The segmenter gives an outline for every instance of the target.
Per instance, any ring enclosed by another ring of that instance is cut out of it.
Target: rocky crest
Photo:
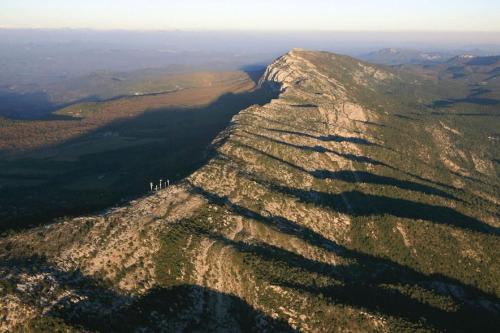
[[[484,216],[473,216],[469,206],[457,208],[461,193],[440,185],[429,167],[417,175],[406,162],[407,156],[392,139],[394,132],[376,132],[399,124],[381,108],[400,107],[393,99],[381,101],[380,92],[399,79],[396,74],[350,58],[324,52],[293,50],[270,65],[260,82],[261,86],[279,87],[282,92],[279,98],[263,106],[256,105],[240,112],[213,143],[214,157],[204,166],[181,183],[102,215],[76,219],[19,234],[0,241],[1,279],[5,282],[0,296],[2,331],[36,322],[41,315],[59,318],[75,329],[84,329],[174,331],[206,330],[211,331],[400,331],[406,329],[440,330],[494,325],[500,309],[497,265],[490,262],[498,251],[497,222]],[[40,291],[40,299],[34,302],[27,297],[35,291]],[[466,264],[468,272],[457,271],[454,267]],[[476,281],[476,270],[486,277],[484,281]],[[410,134],[420,130],[417,125],[406,129]],[[442,257],[442,253],[453,253],[457,256]],[[48,292],[40,281],[48,281]]]

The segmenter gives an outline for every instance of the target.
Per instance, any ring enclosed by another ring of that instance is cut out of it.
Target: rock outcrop
[[[498,265],[491,261],[499,251],[496,221],[485,222],[488,216],[474,216],[461,193],[441,184],[425,165],[419,174],[409,166],[418,161],[419,146],[414,147],[415,156],[409,158],[394,139],[389,108],[400,108],[395,99],[383,96],[381,91],[400,79],[395,73],[343,56],[322,52],[294,50],[270,64],[259,84],[281,89],[280,97],[263,106],[253,106],[239,113],[213,143],[214,157],[204,166],[181,183],[103,215],[76,219],[19,234],[0,241],[1,278],[5,285],[0,293],[2,330],[24,327],[44,316],[59,318],[74,328],[116,330],[235,331],[400,331],[404,329],[445,330],[494,327],[500,313],[498,274]],[[38,281],[48,280],[50,292],[43,293],[46,302],[29,302],[25,291],[43,288]],[[418,124],[402,129],[411,135],[420,129]],[[29,271],[20,271],[21,263],[29,257]],[[467,272],[455,269],[457,265],[467,265]],[[485,277],[479,282],[475,272],[480,272]]]

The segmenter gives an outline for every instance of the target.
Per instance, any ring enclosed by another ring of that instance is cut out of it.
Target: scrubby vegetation
[[[295,328],[327,331],[344,328],[357,331],[387,330],[394,331],[436,330],[441,331],[492,331],[498,323],[499,268],[494,259],[498,249],[498,180],[494,168],[477,169],[478,159],[490,165],[499,153],[484,137],[498,125],[494,109],[488,109],[493,122],[482,116],[470,116],[476,123],[444,120],[461,117],[446,109],[445,119],[436,119],[436,107],[426,107],[440,90],[432,88],[449,83],[425,81],[417,85],[397,72],[384,72],[376,79],[376,69],[368,69],[368,77],[348,78],[360,68],[351,58],[304,52],[300,55],[338,80],[340,95],[346,86],[349,101],[326,104],[325,97],[317,95],[318,82],[294,81],[280,100],[262,108],[249,109],[239,114],[224,146],[219,149],[219,157],[190,178],[193,193],[204,196],[210,205],[195,218],[174,224],[164,238],[157,265],[162,284],[169,285],[201,277],[204,283],[214,286],[221,285],[286,320]],[[291,55],[281,70],[295,70]],[[233,269],[218,266],[220,256]],[[298,320],[290,309],[306,315]],[[200,256],[204,257],[209,268],[198,262]],[[287,304],[287,310],[279,311],[281,304]],[[411,74],[413,80],[421,79],[418,74]],[[476,142],[474,149],[465,141]]]
[[[499,121],[494,106],[458,101],[473,88],[469,80],[449,78],[436,69],[433,75],[405,68],[381,68],[330,53],[295,50],[271,64],[261,82],[263,87],[284,89],[279,97],[262,106],[253,105],[238,113],[227,128],[213,142],[214,153],[205,164],[179,184],[108,214],[85,227],[78,219],[4,238],[0,243],[6,257],[23,257],[29,242],[29,252],[47,255],[47,265],[60,266],[60,258],[71,258],[70,272],[86,269],[83,290],[94,291],[87,300],[74,301],[77,310],[90,316],[71,316],[73,307],[33,306],[35,311],[51,311],[51,316],[64,320],[63,325],[93,330],[117,331],[141,329],[174,331],[375,331],[408,332],[421,331],[494,332],[500,324],[500,268],[495,257],[499,253],[498,177],[500,154],[493,138]],[[55,242],[42,246],[58,230],[69,230],[80,239],[66,242],[60,250]],[[140,265],[153,270],[144,289],[133,276],[143,270]],[[89,301],[104,309],[116,304],[111,312],[95,313],[83,307]],[[5,295],[27,295],[12,284],[1,285]],[[441,99],[456,100],[453,107],[433,102]],[[10,268],[3,268],[6,282],[14,279]],[[106,268],[95,262],[93,257],[110,260]],[[148,243],[150,252],[134,255]],[[130,256],[122,259],[117,253],[124,252]]]

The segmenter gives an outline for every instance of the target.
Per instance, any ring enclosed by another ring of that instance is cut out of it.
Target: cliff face
[[[295,49],[269,66],[259,85],[281,88],[281,96],[265,106],[254,106],[240,112],[213,143],[214,156],[208,163],[181,183],[101,216],[81,218],[24,233],[0,241],[2,264],[0,273],[5,284],[0,301],[4,310],[1,329],[8,330],[18,324],[47,325],[39,316],[54,317],[55,325],[109,330],[138,329],[184,331],[294,331],[379,331],[469,329],[495,327],[500,309],[498,276],[500,272],[494,258],[499,249],[495,203],[483,198],[484,211],[478,212],[468,201],[467,179],[458,171],[448,172],[445,166],[428,166],[438,142],[421,135],[427,125],[424,120],[408,122],[411,106],[384,92],[396,88],[407,94],[399,74],[343,56]],[[41,296],[36,301],[29,297],[36,292]]]
[[[271,85],[276,87],[280,87],[283,92],[288,88],[296,88],[300,87],[315,88],[320,92],[324,94],[328,92],[338,94],[345,90],[334,77],[330,77],[319,71],[317,66],[307,58],[308,51],[299,49],[295,49],[278,59],[267,68],[258,85]]]

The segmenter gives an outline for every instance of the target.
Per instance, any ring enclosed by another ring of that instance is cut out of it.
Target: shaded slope
[[[263,106],[251,106],[234,117],[231,124],[212,144],[216,154],[207,164],[179,184],[100,217],[98,223],[85,227],[80,219],[16,235],[0,242],[4,258],[24,257],[35,253],[46,256],[48,264],[97,276],[119,295],[146,300],[139,318],[123,322],[126,328],[169,329],[174,322],[193,322],[196,329],[212,331],[270,331],[295,329],[302,331],[493,331],[499,324],[500,303],[499,266],[495,257],[499,251],[496,176],[488,172],[479,173],[468,164],[474,160],[465,150],[463,162],[443,153],[443,144],[451,152],[459,140],[444,140],[442,132],[447,130],[417,107],[415,98],[402,99],[416,93],[417,86],[402,79],[399,74],[334,54],[295,50],[271,64],[261,80],[261,85],[281,90],[280,97]],[[63,309],[30,305],[23,318],[35,318],[48,309],[70,326],[74,324]],[[149,292],[155,287],[170,290],[196,290],[190,304],[170,300],[169,292]],[[169,303],[169,314],[159,318],[153,304]],[[141,262],[152,269],[140,286]],[[19,294],[14,287],[8,298]],[[429,135],[428,128],[442,135]],[[403,92],[395,98],[394,88]],[[57,238],[67,234],[66,242]],[[128,309],[126,304],[115,313]],[[99,293],[91,295],[99,301]]]

